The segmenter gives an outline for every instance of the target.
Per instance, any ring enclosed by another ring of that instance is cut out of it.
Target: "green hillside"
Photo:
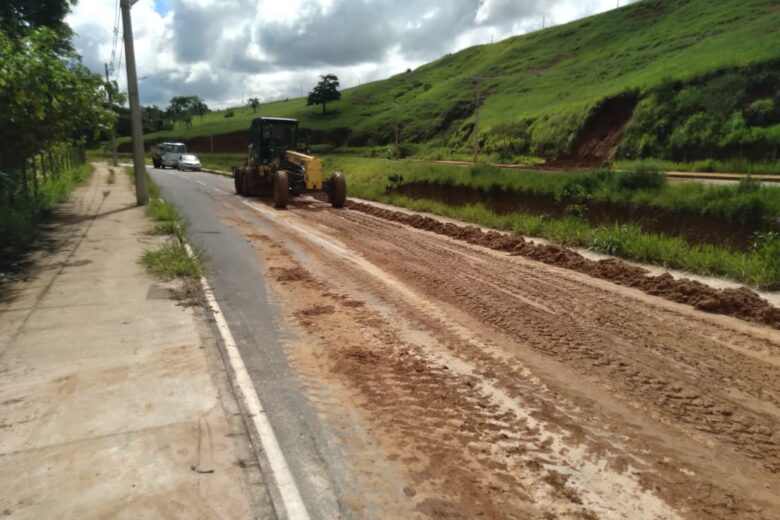
[[[488,45],[472,47],[388,79],[345,90],[341,101],[329,105],[330,113],[323,115],[319,107],[306,107],[304,98],[265,104],[258,109],[258,115],[296,117],[310,129],[348,128],[350,146],[378,146],[392,142],[396,117],[401,123],[403,140],[414,154],[450,156],[470,149],[474,121],[475,77],[485,78],[481,86],[484,97],[481,112],[483,150],[503,159],[528,154],[549,158],[563,158],[582,148],[589,151],[582,135],[592,131],[594,138],[621,130],[630,118],[618,155],[630,158],[648,156],[685,160],[714,156],[746,155],[757,160],[776,160],[780,133],[780,7],[776,0],[645,0],[626,7],[550,29]],[[245,130],[254,114],[243,107],[229,120],[220,111],[195,120],[193,127],[149,135],[149,140],[162,137],[186,138]],[[617,97],[622,102],[610,104],[607,100]]]

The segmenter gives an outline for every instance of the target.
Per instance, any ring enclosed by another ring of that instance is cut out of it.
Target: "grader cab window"
[[[294,148],[296,145],[296,126],[291,124],[269,123],[265,123],[263,127],[263,140],[265,145],[271,147],[281,147]]]

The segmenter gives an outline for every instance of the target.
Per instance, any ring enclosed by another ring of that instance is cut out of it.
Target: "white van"
[[[182,155],[187,153],[186,145],[182,143],[175,143],[166,142],[152,146],[153,162],[153,166],[156,168],[162,168],[169,167],[173,168],[178,166],[179,161]]]

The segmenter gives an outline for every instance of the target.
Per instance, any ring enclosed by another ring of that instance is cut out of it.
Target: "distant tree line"
[[[202,117],[212,111],[200,96],[191,95],[189,96],[176,96],[171,99],[168,106],[164,108],[154,105],[142,107],[142,126],[144,134],[174,129],[177,122],[190,129],[194,117]],[[118,118],[117,127],[117,134],[121,136],[131,136],[131,126],[129,109],[122,106],[115,106],[114,109]]]

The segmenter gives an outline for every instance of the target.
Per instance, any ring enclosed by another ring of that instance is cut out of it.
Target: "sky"
[[[467,47],[539,30],[544,22],[549,27],[615,8],[616,0],[139,0],[131,9],[141,104],[163,106],[175,95],[199,95],[212,109],[242,105],[248,97],[258,97],[264,102],[307,94],[322,74],[335,73],[345,88],[391,76]],[[120,22],[116,44],[114,36],[118,0],[80,0],[66,20],[75,32],[75,45],[89,69],[103,74],[105,63],[113,64],[113,76],[124,90],[126,82]]]

